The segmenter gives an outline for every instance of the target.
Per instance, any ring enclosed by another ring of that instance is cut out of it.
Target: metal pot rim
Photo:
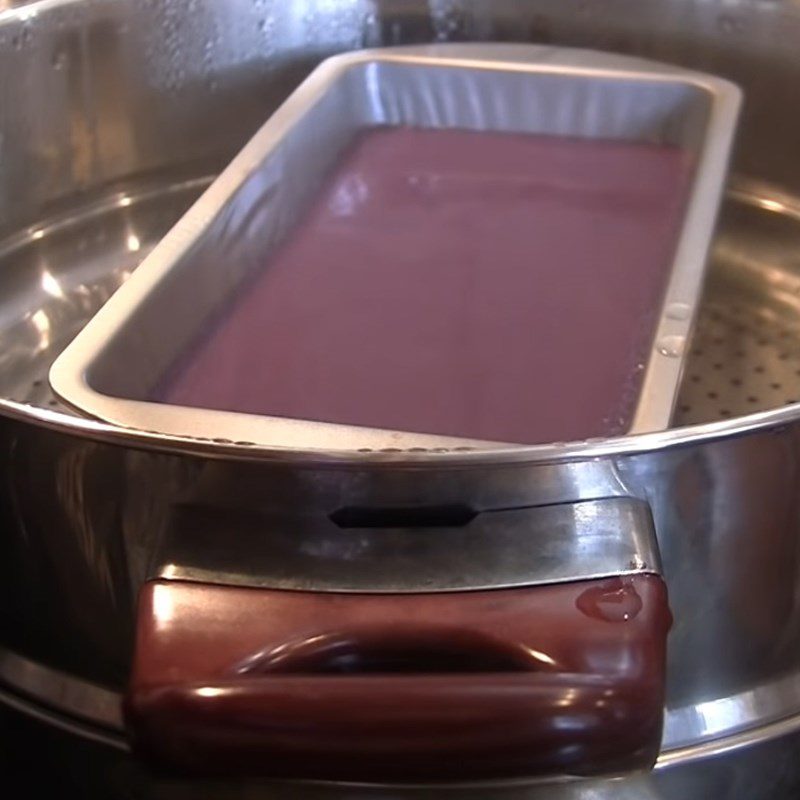
[[[62,412],[32,406],[0,398],[0,415],[64,434],[131,448],[238,461],[254,461],[357,468],[458,468],[547,464],[655,452],[754,433],[773,431],[796,422],[800,417],[800,404],[756,413],[736,418],[656,432],[581,441],[518,446],[470,451],[437,449],[422,452],[395,450],[371,451],[280,448],[218,440],[171,435],[150,431],[122,428],[92,419],[71,416]]]

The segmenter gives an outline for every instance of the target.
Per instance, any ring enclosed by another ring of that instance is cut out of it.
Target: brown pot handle
[[[398,595],[320,593],[241,588],[176,581],[147,583],[141,595],[135,663],[126,708],[135,746],[151,763],[169,771],[195,775],[242,775],[358,781],[437,781],[619,773],[652,765],[659,750],[662,720],[665,640],[670,621],[664,582],[657,575],[643,575],[507,590]]]

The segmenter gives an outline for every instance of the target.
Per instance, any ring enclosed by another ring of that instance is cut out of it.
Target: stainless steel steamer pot
[[[150,795],[199,791],[197,786],[149,779],[127,756],[118,706],[131,660],[135,596],[146,577],[189,577],[252,585],[269,572],[252,554],[267,531],[294,529],[324,550],[337,541],[329,516],[368,511],[364,535],[382,544],[381,511],[412,507],[480,510],[617,499],[645,502],[652,513],[675,622],[668,643],[666,719],[661,754],[654,773],[604,781],[491,789],[491,793],[527,797],[682,796],[787,797],[797,788],[800,717],[800,518],[797,507],[800,358],[798,238],[800,167],[794,157],[800,122],[794,106],[800,14],[791,4],[768,2],[492,2],[183,3],[47,2],[7,10],[0,18],[0,145],[5,156],[0,175],[3,275],[0,438],[3,524],[0,593],[0,682],[5,703],[62,730],[116,791]],[[49,393],[45,374],[54,357],[271,110],[322,56],[355,47],[453,39],[551,42],[635,54],[723,75],[742,85],[747,97],[732,183],[678,411],[679,429],[584,446],[532,448],[514,453],[432,453],[278,454],[227,442],[172,439],[117,429],[73,417]],[[219,795],[302,791],[228,782],[204,788]],[[76,743],[79,736],[97,743],[90,755]],[[280,577],[289,587],[304,571],[289,571]],[[466,550],[459,571],[479,564]],[[355,789],[302,789],[331,795]],[[303,551],[306,567],[320,564]]]

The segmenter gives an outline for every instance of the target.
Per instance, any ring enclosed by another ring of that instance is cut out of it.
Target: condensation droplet
[[[691,307],[689,304],[681,302],[670,303],[666,310],[666,315],[669,319],[681,321],[688,319],[691,313]]]
[[[660,354],[670,357],[680,357],[683,353],[685,348],[686,340],[684,336],[676,335],[669,335],[661,338],[657,344],[657,349]]]
[[[617,578],[606,581],[600,586],[593,586],[582,593],[576,600],[576,605],[581,612],[590,617],[608,622],[616,623],[625,622],[636,617],[642,609],[643,602],[631,581]]]

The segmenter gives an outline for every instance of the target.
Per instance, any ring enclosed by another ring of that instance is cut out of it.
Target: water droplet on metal
[[[65,52],[61,51],[58,51],[52,55],[51,64],[54,70],[59,71],[65,67],[67,63],[67,56]]]
[[[667,335],[658,340],[657,347],[658,352],[665,356],[672,357],[678,357],[682,355],[685,348],[686,340],[684,336],[676,335]]]
[[[642,609],[642,600],[631,581],[616,578],[610,579],[600,586],[595,586],[585,591],[577,598],[576,605],[581,612],[590,617],[608,622],[617,623],[625,622],[636,617]]]
[[[688,303],[676,302],[669,305],[666,310],[666,315],[669,319],[676,320],[684,320],[688,319],[691,313],[691,307]]]

